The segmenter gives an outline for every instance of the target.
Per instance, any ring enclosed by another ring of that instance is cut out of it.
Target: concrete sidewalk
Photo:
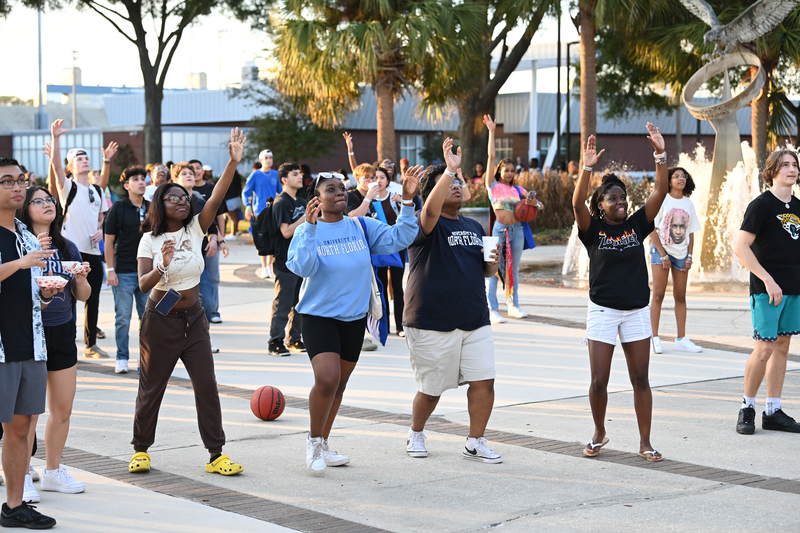
[[[266,350],[272,282],[252,277],[258,259],[249,247],[233,246],[234,252],[223,264],[222,324],[210,326],[214,345],[221,347],[216,363],[229,456],[245,466],[244,474],[230,478],[204,472],[207,455],[198,436],[192,391],[180,364],[164,397],[156,443],[151,449],[154,470],[141,476],[127,474],[136,385],[136,320],[131,331],[132,374],[113,375],[113,361],[82,361],[65,466],[88,486],[85,495],[43,493],[39,510],[56,518],[61,530],[230,531],[312,531],[475,532],[498,528],[513,532],[542,531],[797,531],[796,507],[800,504],[800,462],[792,459],[800,436],[757,429],[754,436],[738,436],[734,430],[748,348],[749,316],[746,293],[691,293],[689,335],[710,348],[699,354],[673,352],[669,337],[670,309],[667,301],[662,318],[666,353],[651,358],[650,376],[654,401],[652,441],[667,460],[652,464],[637,456],[638,432],[624,357],[619,346],[613,363],[606,425],[610,441],[597,458],[583,458],[581,451],[593,428],[588,399],[589,374],[587,350],[582,344],[587,291],[522,285],[522,306],[532,317],[494,326],[497,365],[496,402],[487,437],[505,461],[497,466],[470,462],[461,457],[468,421],[464,388],[446,393],[426,430],[429,458],[413,460],[404,452],[415,385],[404,340],[394,336],[379,351],[362,353],[330,441],[333,448],[351,457],[351,463],[316,479],[306,474],[304,458],[308,421],[307,396],[314,377],[305,354],[273,359]],[[274,422],[258,421],[249,410],[249,391],[266,384],[277,386],[289,397],[285,413]],[[790,363],[782,402],[789,415],[800,416],[800,363],[795,356]],[[101,326],[110,336],[99,345],[113,354],[113,302],[109,291],[101,295]],[[764,409],[763,387],[756,408]],[[42,437],[46,414],[39,425]]]

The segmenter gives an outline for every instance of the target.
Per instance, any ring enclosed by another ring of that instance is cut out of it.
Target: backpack
[[[277,230],[273,215],[274,198],[270,197],[266,199],[266,206],[257,216],[253,226],[253,242],[257,249],[260,256],[265,256],[274,255],[277,250]]]
[[[66,220],[68,210],[71,204],[75,198],[77,194],[77,185],[73,183],[65,203],[63,215],[64,220]],[[100,202],[104,201],[103,200],[103,194],[102,189],[97,184],[91,183],[97,192]],[[101,210],[102,212],[102,205]]]

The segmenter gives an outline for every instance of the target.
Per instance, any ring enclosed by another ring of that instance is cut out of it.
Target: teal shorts
[[[800,334],[800,295],[784,295],[779,305],[775,306],[769,303],[769,295],[765,293],[751,295],[751,314],[754,332],[752,337],[757,340],[771,342],[777,341],[778,336],[788,336]]]

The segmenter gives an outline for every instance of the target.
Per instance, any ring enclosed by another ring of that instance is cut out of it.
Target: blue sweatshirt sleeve
[[[252,172],[250,176],[247,178],[242,194],[242,199],[245,206],[246,207],[251,205],[251,197],[253,193],[255,182],[254,176],[255,172]]]
[[[316,246],[317,234],[316,236],[317,226],[306,222],[298,227],[292,240],[288,251],[287,268],[302,278],[307,278],[313,275],[319,267],[319,260]]]
[[[413,206],[407,206],[403,205],[400,216],[394,226],[390,226],[384,223],[374,219],[365,217],[364,219],[368,233],[368,238],[370,245],[370,253],[374,255],[390,254],[406,248],[413,242],[417,235],[418,229]]]

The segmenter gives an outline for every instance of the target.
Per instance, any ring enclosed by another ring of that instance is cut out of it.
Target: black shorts
[[[76,324],[74,319],[64,324],[56,326],[44,326],[45,337],[47,349],[47,371],[53,371],[63,370],[77,365],[76,328]]]
[[[339,354],[341,359],[350,362],[356,363],[359,358],[365,334],[367,317],[355,321],[347,322],[331,318],[301,314],[302,337],[310,360],[319,353],[331,352]]]

